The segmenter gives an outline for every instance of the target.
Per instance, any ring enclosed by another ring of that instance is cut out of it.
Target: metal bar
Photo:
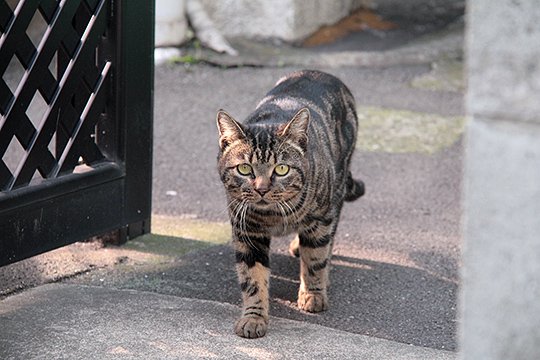
[[[103,5],[106,1],[102,1],[98,7],[96,15],[93,16],[84,33],[79,46],[74,57],[69,63],[62,77],[59,82],[58,88],[51,105],[45,114],[38,130],[38,134],[33,140],[27,151],[21,166],[19,167],[14,175],[14,180],[8,185],[8,189],[28,183],[33,175],[35,170],[31,169],[39,162],[40,150],[45,151],[56,128],[57,120],[56,116],[60,107],[72,93],[72,88],[80,78],[70,75],[78,73],[85,59],[97,45],[100,35],[104,30],[106,22],[105,12],[103,10]],[[52,171],[51,167],[48,171]]]
[[[8,54],[14,54],[19,45],[17,42],[19,36],[12,36],[13,33],[18,34],[22,33],[26,35],[26,30],[39,4],[39,0],[20,0],[14,12],[14,15],[7,24],[2,35],[0,37],[0,49]],[[0,73],[4,73],[11,59],[11,55],[10,57],[0,57]]]
[[[123,169],[117,164],[109,162],[104,162],[94,166],[91,171],[66,175],[55,179],[47,179],[37,185],[24,187],[7,192],[0,192],[0,219],[5,217],[7,218],[9,213],[14,211],[21,207],[30,205],[32,203],[52,199],[59,196],[95,186],[102,182],[112,181],[119,179],[123,179],[124,175]],[[4,239],[0,237],[0,243]]]
[[[9,7],[5,1],[1,1],[3,2],[0,2],[0,29],[4,34],[9,24],[13,19],[13,14],[10,7]]]
[[[64,0],[60,4],[52,23],[48,28],[39,46],[39,52],[26,71],[15,93],[15,101],[7,108],[6,113],[0,119],[0,153],[4,153],[13,134],[17,133],[20,126],[24,123],[24,119],[17,118],[9,119],[13,109],[20,112],[23,109],[27,109],[33,96],[43,70],[47,68],[62,38],[64,32],[62,24],[70,23],[73,16],[77,8],[78,1],[68,1]]]
[[[0,187],[2,182],[7,181],[12,177],[12,175],[9,169],[1,159],[0,161]]]
[[[121,130],[120,157],[124,160],[126,175],[124,198],[125,219],[127,223],[133,224],[146,221],[146,232],[149,227],[151,212],[152,158],[152,145],[153,89],[154,7],[154,1],[140,0],[141,1],[124,0],[116,2],[115,11],[118,17],[117,32],[117,57],[118,71],[115,84],[117,96],[116,106]],[[144,234],[144,226],[138,234]]]
[[[32,5],[36,9],[36,1],[21,0],[14,15],[9,18],[3,11],[0,15],[0,26],[10,29],[23,43],[23,52],[0,47],[2,61],[12,59],[14,52],[26,69],[27,83],[19,84],[15,95],[20,95],[24,88],[33,84],[30,97],[11,101],[15,98],[5,83],[0,84],[4,109],[9,108],[2,118],[1,139],[9,143],[15,135],[26,151],[23,165],[19,166],[8,190],[0,194],[0,266],[92,236],[115,230],[121,234],[121,241],[150,231],[152,167],[153,63],[153,27],[154,1],[139,0],[64,0],[59,3],[53,0],[41,0],[38,9],[49,24],[46,37],[35,50],[26,34],[19,31],[29,15],[25,12],[26,19],[18,20],[15,16]],[[48,69],[51,59],[41,52],[57,53],[59,81],[54,83],[55,88],[50,97],[49,107],[36,131],[26,115],[26,109],[36,90],[48,91],[50,83],[41,81],[40,74],[46,77],[52,75]],[[60,7],[77,2],[77,29],[73,29],[71,21],[56,22],[63,11]],[[93,166],[85,173],[63,174],[70,171],[80,155]],[[60,139],[56,152],[59,163],[47,149],[54,133]],[[36,167],[45,178],[41,183],[26,187]],[[5,163],[0,159],[0,183],[11,174]],[[2,41],[10,43],[15,41],[3,36]],[[56,31],[57,25],[65,28]],[[73,105],[74,93],[78,96]],[[17,119],[18,124],[9,124]],[[106,162],[102,152],[107,154]]]
[[[36,131],[31,122],[25,113],[18,113],[18,118],[20,121],[18,130],[15,135],[22,147],[26,150],[30,145],[31,140],[35,137]],[[6,191],[12,189],[12,185],[16,178],[10,173],[0,173],[0,191]],[[39,161],[40,167],[47,167],[51,168],[56,161],[50,152],[46,151],[41,154],[42,155]],[[4,140],[6,140],[8,145],[12,137]],[[5,148],[2,153],[5,153]]]
[[[17,34],[19,37],[17,41],[17,46],[14,51],[17,58],[26,70],[28,68],[31,61],[32,61],[33,55],[36,50],[26,32],[21,34]],[[39,90],[46,102],[49,102],[56,85],[56,82],[53,76],[48,72],[44,72],[41,79],[42,83],[39,88]],[[0,30],[5,33],[8,21],[12,19],[13,15],[12,11],[6,3],[3,0],[0,4],[0,14],[3,16],[0,19]],[[4,53],[3,61],[8,61],[12,59],[13,53],[6,50],[7,49],[1,49]],[[8,103],[7,101],[2,107],[2,115],[5,113]],[[54,9],[50,12],[53,13],[57,5],[56,1],[54,1]],[[40,5],[40,9],[44,4],[43,2]],[[47,23],[50,23],[49,19],[47,19]]]
[[[91,95],[82,113],[79,121],[76,125],[71,137],[66,145],[57,165],[51,173],[50,177],[57,177],[60,170],[65,171],[64,163],[68,154],[70,154],[73,146],[78,139],[80,141],[79,135],[81,128],[85,125],[85,121],[90,122],[93,126],[97,121],[97,117],[101,109],[94,106],[94,101],[100,94],[104,80],[108,75],[111,65],[109,61],[105,66],[95,87],[94,91]]]
[[[111,178],[111,168],[104,168],[105,172],[92,171],[93,184],[82,187],[81,182],[89,182],[89,176],[85,174],[74,174],[56,179],[52,182],[42,185],[37,189],[39,198],[32,196],[28,205],[21,204],[16,208],[12,207],[7,216],[0,216],[0,232],[3,236],[0,240],[0,266],[13,262],[78,241],[116,229],[123,225],[123,215],[118,206],[121,202],[123,183],[123,178]],[[52,186],[56,191],[55,196],[43,197],[43,187]],[[97,203],[101,206],[89,206]],[[72,191],[64,191],[69,187]],[[25,189],[33,189],[37,186]]]
[[[95,140],[104,155],[109,159],[113,161],[122,161],[119,157],[118,151],[119,145],[119,129],[120,125],[117,119],[117,106],[116,101],[111,101],[108,99],[104,99],[104,110],[96,127]],[[100,46],[97,50],[96,63],[101,64],[110,60],[113,64],[112,75],[105,79],[105,85],[111,94],[116,94],[116,83],[114,80],[118,72],[117,67],[118,62],[116,56],[116,48],[117,44],[116,37],[116,32],[114,28],[117,23],[114,18],[110,16],[112,12],[112,5],[107,8],[111,21],[110,25],[103,37]]]
[[[0,114],[5,114],[6,109],[9,105],[9,104],[13,99],[13,95],[11,91],[2,78],[1,80],[0,78]]]

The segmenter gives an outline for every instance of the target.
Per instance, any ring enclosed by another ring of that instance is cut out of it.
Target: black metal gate
[[[3,75],[0,84],[0,266],[71,243],[118,229],[121,237],[130,238],[148,232],[150,227],[153,94],[153,42],[154,0],[0,0],[0,71]]]

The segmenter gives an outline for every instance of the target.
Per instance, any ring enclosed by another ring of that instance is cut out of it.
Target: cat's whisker
[[[233,217],[238,225],[237,225],[240,229],[240,237],[242,241],[252,248],[256,248],[252,241],[246,233],[247,233],[246,219],[246,215],[248,207],[247,204],[248,200],[245,199],[240,202],[238,202],[235,208],[234,212]]]
[[[237,220],[237,218],[239,214],[239,212],[242,206],[242,202],[238,201],[239,200],[234,200],[234,202],[237,202],[233,210],[232,208],[231,214],[233,219]]]
[[[285,200],[282,202],[284,206],[288,209],[290,213],[289,216],[293,217],[294,218],[296,217],[296,213],[292,207],[288,204],[286,200]]]
[[[236,199],[233,199],[227,203],[227,205],[218,212],[218,215],[222,215],[227,212],[229,215],[231,211],[231,205],[237,201]]]
[[[247,201],[248,200],[244,199],[240,202],[239,201],[236,210],[234,217],[235,215],[235,220],[240,230],[240,239],[249,246],[251,247],[252,246],[251,242],[249,238],[245,236],[245,231],[246,228],[245,223],[245,210]]]
[[[287,230],[289,226],[288,225],[288,218],[285,209],[282,204],[281,202],[278,202],[276,203],[281,213],[283,221],[283,232],[285,233]]]
[[[243,227],[242,232],[245,236],[244,240],[250,247],[255,249],[257,247],[256,246],[247,234],[246,214],[248,209],[247,200],[244,200],[243,205],[244,203],[243,210],[241,217],[241,225],[243,225]]]

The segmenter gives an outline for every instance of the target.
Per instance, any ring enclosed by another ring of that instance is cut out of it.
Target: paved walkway
[[[121,249],[78,244],[0,269],[0,335],[0,359],[146,359],[217,358],[454,359],[456,347],[456,312],[460,237],[459,233],[463,118],[461,63],[462,32],[458,26],[396,48],[377,52],[313,50],[308,54],[281,52],[266,57],[254,56],[262,50],[243,43],[244,58],[211,57],[211,63],[251,65],[228,69],[203,64],[165,65],[156,68],[153,221],[153,235],[134,240]],[[215,169],[217,142],[214,118],[216,109],[224,108],[241,120],[279,77],[300,67],[315,67],[337,75],[347,83],[357,100],[361,125],[357,150],[352,166],[353,173],[366,182],[367,195],[359,201],[345,206],[337,236],[330,294],[331,310],[315,316],[298,311],[294,302],[298,284],[298,261],[287,255],[287,239],[277,239],[272,243],[271,320],[268,336],[254,341],[237,338],[231,329],[238,312],[239,291],[234,272],[231,248],[226,244],[228,231],[223,191]]]
[[[231,330],[231,324],[240,312],[235,306],[215,302],[174,297],[139,291],[53,284],[42,286],[4,300],[0,309],[0,358],[5,359],[154,359],[317,359],[410,360],[447,360],[456,358],[454,353],[434,350],[350,333],[307,323],[277,318],[270,319],[272,328],[265,338],[254,340],[240,339]]]

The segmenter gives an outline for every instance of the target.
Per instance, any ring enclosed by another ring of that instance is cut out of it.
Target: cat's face
[[[242,202],[263,209],[271,207],[288,207],[287,202],[300,194],[303,189],[307,163],[305,155],[307,142],[307,126],[309,119],[309,113],[307,109],[298,113],[289,123],[280,126],[274,125],[241,125],[224,112],[219,112],[217,121],[220,135],[220,153],[218,159],[218,166],[222,181],[231,200]]]

